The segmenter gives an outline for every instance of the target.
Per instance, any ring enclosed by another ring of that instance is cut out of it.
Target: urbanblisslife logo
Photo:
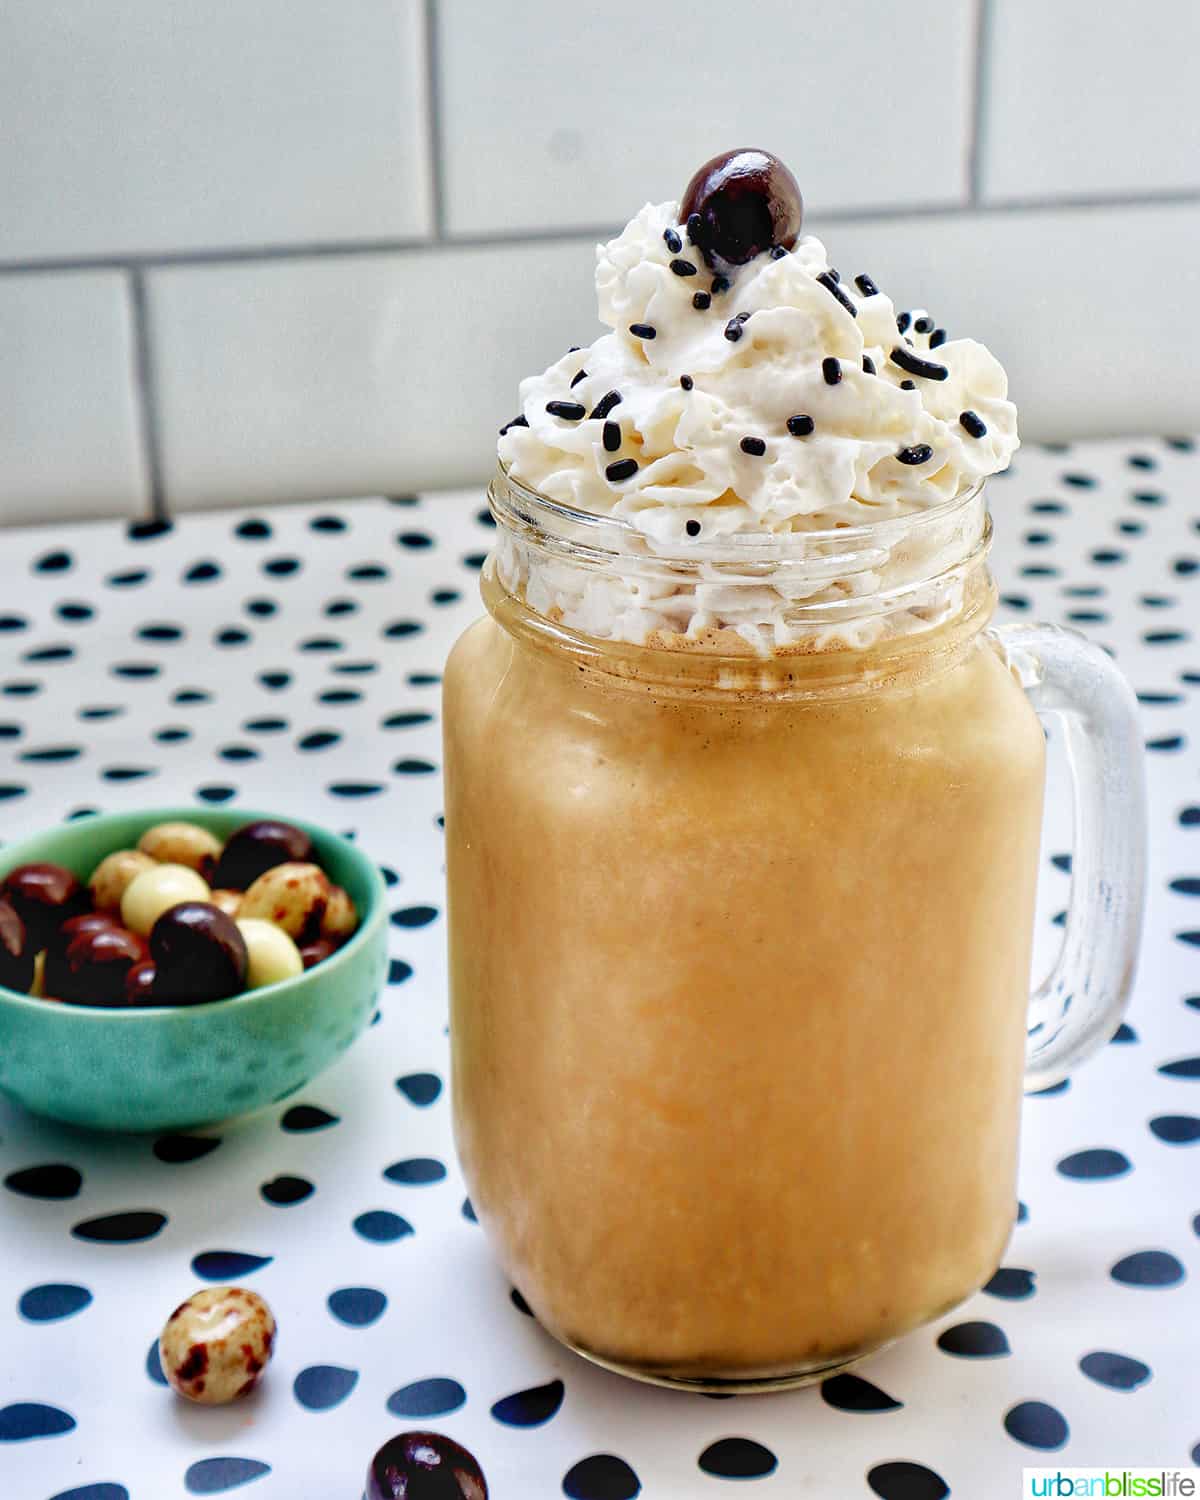
[[[1033,1469],[1023,1470],[1024,1480],[1023,1497],[1051,1498],[1067,1497],[1111,1497],[1115,1500],[1131,1500],[1136,1497],[1151,1497],[1155,1500],[1168,1500],[1172,1497],[1200,1497],[1200,1469],[1109,1468]]]

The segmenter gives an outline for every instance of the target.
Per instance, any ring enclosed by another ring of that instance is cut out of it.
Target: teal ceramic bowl
[[[216,1122],[282,1100],[330,1064],[365,1029],[384,981],[387,959],[385,891],[377,866],[351,843],[323,829],[288,818],[312,836],[317,860],[333,881],[347,889],[361,917],[357,933],[332,956],[297,977],[218,1002],[182,1007],[158,1006],[124,1010],[47,1002],[0,987],[0,1090],[35,1113],[94,1129],[129,1132],[174,1130]],[[170,807],[137,812],[93,816],[52,829],[0,851],[0,880],[17,865],[43,860],[64,865],[85,881],[102,858],[118,849],[134,847],[144,830],[160,822],[185,818],[224,838],[246,822],[280,814]]]

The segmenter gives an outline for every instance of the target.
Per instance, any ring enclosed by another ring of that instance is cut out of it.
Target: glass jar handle
[[[1072,778],[1075,831],[1071,891],[1061,952],[1053,969],[1030,999],[1025,1087],[1030,1092],[1055,1084],[1108,1041],[1123,1014],[1132,987],[1142,927],[1146,877],[1146,815],[1143,747],[1135,694],[1105,652],[1077,632],[1049,624],[995,626],[987,631],[1040,717],[1052,717],[1061,728]]]

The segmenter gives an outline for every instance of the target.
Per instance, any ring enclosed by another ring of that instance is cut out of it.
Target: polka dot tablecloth
[[[435,1426],[479,1456],[496,1499],[720,1496],[738,1479],[769,1496],[1010,1499],[1025,1465],[1186,1465],[1200,1456],[1200,638],[1200,457],[1186,439],[1025,450],[992,489],[1003,616],[1072,623],[1111,650],[1139,692],[1148,756],[1152,833],[1149,913],[1141,970],[1126,1026],[1074,1079],[1025,1103],[1020,1216],[1000,1272],[971,1302],[844,1376],[800,1393],[719,1401],[637,1386],[588,1366],[545,1337],[490,1260],[454,1161],[448,1109],[438,679],[449,644],[478,612],[477,575],[490,535],[481,492],[207,515],[169,527],[104,524],[0,533],[0,831],[7,842],[66,816],[184,801],[282,810],[348,831],[385,867],[392,901],[390,972],[378,1023],[329,1071],[278,1107],[220,1128],[158,1139],[93,1137],[0,1105],[0,1493],[7,1500],[176,1500],[237,1490],[261,1500],[358,1500],[369,1454],[397,1429]],[[200,1284],[238,1280],[267,1296],[280,1322],[279,1353],[260,1392],[233,1409],[191,1408],[165,1390],[153,1346],[166,1313]],[[1072,827],[1061,766],[1052,770],[1039,921],[1038,967],[1049,964],[1068,893]]]

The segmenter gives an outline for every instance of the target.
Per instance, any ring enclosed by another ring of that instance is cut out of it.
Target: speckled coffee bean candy
[[[176,1308],[164,1326],[158,1345],[162,1370],[172,1388],[187,1399],[203,1404],[226,1404],[249,1394],[255,1387],[272,1356],[276,1331],[275,1319],[267,1303],[254,1292],[239,1287],[221,1286],[203,1289]]]
[[[354,933],[358,925],[358,913],[352,900],[344,889],[336,885],[331,885],[329,897],[320,928],[320,935],[336,944],[342,943]]]
[[[102,911],[119,912],[124,892],[132,881],[140,874],[155,867],[157,861],[142,850],[124,849],[114,852],[103,859],[93,872],[89,882],[93,903],[96,909]]]
[[[222,841],[209,831],[196,824],[184,821],[173,821],[155,825],[143,833],[138,843],[138,849],[161,863],[182,865],[195,870],[207,880],[211,879],[223,849]]]
[[[312,863],[285,862],[271,868],[258,877],[245,893],[239,913],[239,919],[259,918],[276,923],[298,944],[303,944],[320,935],[333,888],[321,868]]]

